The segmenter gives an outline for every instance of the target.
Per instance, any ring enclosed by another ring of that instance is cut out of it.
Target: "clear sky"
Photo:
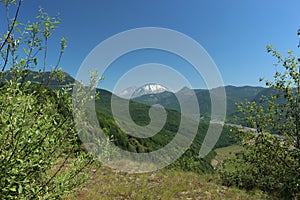
[[[55,56],[59,46],[56,42],[59,37],[64,36],[68,38],[68,47],[63,58],[61,65],[64,70],[75,77],[80,65],[93,48],[106,39],[116,34],[133,28],[150,27],[161,27],[178,31],[192,38],[204,47],[216,64],[226,85],[263,85],[258,82],[259,77],[265,77],[271,79],[274,72],[273,63],[277,62],[266,51],[266,44],[273,44],[283,53],[290,49],[295,50],[299,54],[297,47],[299,39],[296,34],[297,30],[300,26],[300,0],[189,0],[185,1],[181,0],[98,0],[38,0],[30,1],[26,0],[23,6],[20,19],[30,19],[37,14],[38,6],[43,7],[51,16],[59,13],[62,20],[60,27],[54,34],[51,45],[50,58]],[[105,80],[99,86],[111,90],[125,71],[119,67],[124,65],[127,70],[138,65],[154,62],[168,65],[175,68],[185,74],[193,87],[203,87],[203,80],[195,78],[194,71],[185,65],[184,61],[177,58],[177,62],[173,60],[166,53],[152,50],[141,52],[134,52],[130,55],[124,56],[114,62],[115,67],[110,67],[104,75]],[[179,89],[174,86],[174,90]]]

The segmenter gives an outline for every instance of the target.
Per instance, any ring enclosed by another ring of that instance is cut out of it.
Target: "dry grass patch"
[[[139,200],[143,199],[147,200],[150,199],[156,200],[160,199],[164,200],[181,199],[242,199],[265,199],[268,197],[259,191],[248,193],[245,191],[234,188],[229,188],[219,184],[219,178],[215,175],[201,175],[190,172],[183,172],[168,170],[163,170],[152,173],[136,174],[131,174],[115,171],[106,167],[102,167],[98,169],[91,169],[90,176],[91,174],[91,180],[86,184],[86,188],[83,190],[77,191],[74,196],[65,197],[66,200],[73,200],[77,199],[86,200],[97,200],[126,199],[135,199]]]

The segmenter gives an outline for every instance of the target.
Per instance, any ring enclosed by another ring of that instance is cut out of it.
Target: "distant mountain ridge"
[[[138,88],[136,87],[128,88],[122,92],[122,95],[118,94],[116,95],[124,99],[130,99],[131,96],[132,101],[144,104],[149,105],[159,104],[168,109],[175,110],[180,112],[180,106],[176,96],[180,96],[185,101],[189,101],[190,97],[189,95],[191,90],[194,91],[198,99],[201,116],[209,117],[210,115],[211,107],[210,92],[213,92],[217,89],[193,89],[185,87],[175,93],[171,92],[165,87],[161,85],[153,83],[144,85]],[[266,96],[269,94],[275,92],[268,88],[253,86],[233,86],[225,86],[227,106],[227,118],[233,118],[234,115],[237,114],[235,103],[242,102],[246,100],[259,102],[259,100],[262,95]],[[28,70],[27,77],[26,75],[25,81],[29,80],[34,83],[42,80],[43,75],[46,83],[47,83],[50,77],[50,72],[37,72]],[[63,82],[59,82],[54,78],[49,81],[49,88],[60,88],[76,81],[72,76],[67,73],[63,72],[65,78]],[[100,97],[103,92],[106,94],[115,95],[108,91],[101,89],[97,89],[100,93]],[[4,79],[9,79],[13,75],[8,72],[4,72]]]
[[[50,88],[60,88],[72,83],[74,83],[76,80],[69,74],[65,72],[61,72],[64,77],[63,81],[59,81],[57,77],[57,76],[61,76],[57,74],[59,73],[55,73],[51,74],[50,72],[40,72],[28,70],[23,70],[22,73],[24,78],[23,81],[30,81],[34,84],[43,82],[44,85],[48,84]],[[4,82],[4,80],[10,80],[14,76],[14,72],[10,71],[1,72],[3,73],[2,81],[0,78],[0,82]]]
[[[176,93],[169,92],[167,91],[162,93],[149,95],[143,95],[139,97],[133,98],[133,101],[149,105],[160,104],[166,108],[179,111],[180,113],[180,105],[178,101],[176,96],[180,96],[183,101],[188,102],[191,97],[188,95],[192,93],[188,90],[193,90],[197,98],[199,105],[201,116],[205,116],[209,117],[210,115],[211,105],[210,92],[217,92],[217,89],[210,89],[212,90],[204,89],[190,89],[185,87]],[[235,104],[236,103],[242,102],[246,100],[253,101],[258,101],[262,93],[264,94],[269,93],[268,88],[249,86],[244,86],[240,87],[232,86],[225,86],[227,106],[227,118],[232,118],[237,112]]]

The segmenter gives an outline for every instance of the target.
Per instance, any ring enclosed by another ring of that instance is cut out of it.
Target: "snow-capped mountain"
[[[127,99],[130,99],[132,94],[133,94],[138,87],[134,86],[130,87],[117,94],[117,96]]]
[[[169,90],[167,88],[159,84],[151,83],[150,84],[146,84],[140,87],[130,87],[124,90],[117,95],[123,98],[130,99],[128,98],[133,98],[148,94],[155,94],[164,92]]]

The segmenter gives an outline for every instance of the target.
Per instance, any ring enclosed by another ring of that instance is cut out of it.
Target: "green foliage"
[[[34,87],[28,82],[23,84],[11,81],[1,87],[0,116],[0,153],[1,157],[0,162],[0,193],[1,199],[33,199],[37,198],[52,199],[56,199],[65,193],[71,191],[73,187],[80,184],[84,180],[84,175],[80,173],[91,160],[84,158],[88,156],[80,152],[80,146],[77,142],[77,136],[70,113],[70,98],[67,90],[61,91],[50,91],[40,86]]]
[[[233,116],[237,114],[237,109],[235,103],[239,103],[247,100],[251,101],[256,99],[259,94],[267,88],[260,87],[242,86],[244,87],[225,86],[226,94],[227,115],[226,120],[233,122]],[[180,96],[183,100],[184,98],[188,103],[190,96],[186,94],[186,90],[190,90],[188,88],[184,88],[175,94],[171,92],[166,92],[155,94],[145,95],[137,97],[132,100],[134,101],[149,105],[159,104],[168,109],[173,110],[180,112],[180,105],[178,101],[176,96]],[[211,89],[213,90],[201,89],[194,89],[199,105],[201,113],[201,117],[209,119],[211,114],[211,105],[210,92],[214,92],[217,90]],[[193,114],[195,110],[191,110],[190,113]]]
[[[242,121],[246,122],[248,126],[255,128],[256,132],[241,132],[241,140],[245,150],[235,159],[227,162],[226,164],[235,166],[235,170],[223,172],[222,176],[225,184],[230,185],[237,185],[246,189],[259,188],[281,198],[296,199],[300,198],[300,104],[300,85],[299,87],[300,77],[299,68],[300,64],[299,59],[292,55],[292,51],[288,51],[288,56],[285,58],[269,45],[266,50],[278,59],[276,66],[281,65],[284,69],[277,69],[273,81],[266,81],[266,86],[270,88],[273,92],[270,96],[260,98],[260,104],[253,102],[246,102],[239,105],[238,109],[243,115]]]
[[[100,127],[112,138],[115,145],[123,149],[128,151],[141,153],[154,151],[163,147],[173,139],[178,130],[180,123],[181,113],[175,110],[166,109],[167,115],[167,120],[162,130],[153,137],[145,138],[136,138],[128,135],[118,127],[117,123],[113,119],[110,107],[111,97],[113,94],[104,90],[98,90],[101,99],[96,100],[96,110]],[[201,120],[198,128],[198,132],[192,144],[186,152],[173,164],[169,168],[177,169],[185,171],[192,171],[201,173],[208,172],[214,172],[210,164],[213,157],[214,152],[213,152],[203,159],[199,159],[199,151],[209,125],[209,121]],[[132,101],[130,101],[129,108],[131,116],[134,122],[139,125],[147,125],[150,121],[148,113],[151,106]],[[236,142],[233,138],[234,133],[230,131],[228,127],[224,127],[223,131],[216,145],[216,148],[230,145]],[[127,101],[127,100],[119,98],[118,101]]]
[[[20,24],[17,19],[22,0],[18,1],[0,1],[4,4],[7,15],[7,30],[0,41],[1,62],[0,85],[0,199],[61,199],[63,195],[71,192],[85,181],[87,177],[86,168],[93,160],[90,155],[82,151],[72,117],[73,108],[70,93],[70,85],[56,90],[50,89],[49,85],[52,79],[57,83],[64,82],[65,73],[58,69],[61,57],[66,46],[64,38],[61,42],[61,48],[57,64],[51,72],[45,73],[47,66],[47,53],[48,41],[53,30],[60,21],[55,18],[51,18],[41,10],[37,18],[37,22],[30,22],[26,24]],[[10,18],[8,10],[16,5],[16,11],[14,16]],[[39,72],[31,73],[28,69],[39,69]],[[39,57],[43,58],[42,62],[37,61]]]

